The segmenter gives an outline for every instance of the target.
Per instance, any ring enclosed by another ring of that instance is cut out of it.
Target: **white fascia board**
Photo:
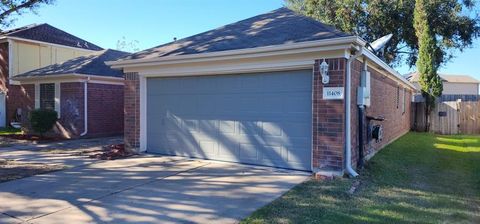
[[[405,84],[413,90],[418,90],[413,84],[395,70],[382,60],[379,58],[373,53],[364,47],[363,48],[363,54],[369,59],[386,71],[393,79],[401,82]]]
[[[164,77],[183,76],[206,75],[231,74],[260,72],[279,71],[296,70],[307,69],[311,69],[314,64],[314,60],[303,60],[299,61],[294,61],[271,63],[245,64],[234,65],[228,66],[216,66],[194,67],[181,67],[168,69],[148,70],[144,70],[137,73],[141,76],[152,77]]]
[[[31,77],[19,77],[13,78],[23,84],[46,83],[58,81],[59,82],[82,82],[86,79],[90,78],[91,82],[97,83],[124,85],[124,78],[110,77],[93,75],[73,73],[68,74],[63,74],[47,76]]]
[[[8,36],[9,37],[4,37],[5,39],[10,40],[18,41],[27,42],[44,45],[66,48],[71,49],[84,51],[89,52],[94,52],[97,50],[92,50],[81,48],[74,47],[70,46],[63,45],[40,41],[28,39],[16,37],[12,37]]]
[[[283,51],[283,54],[287,54],[325,50],[331,50],[341,48],[343,47],[337,45],[349,45],[360,40],[354,36],[350,36],[348,37],[344,37],[324,40],[304,42],[262,47],[214,52],[195,54],[170,56],[142,59],[123,60],[106,62],[106,64],[114,68],[122,68],[136,66],[134,67],[142,66],[166,64],[193,62],[193,61],[197,62],[212,60],[218,60],[218,58],[226,59],[249,58],[257,56],[259,57],[263,57],[271,55],[277,55]]]

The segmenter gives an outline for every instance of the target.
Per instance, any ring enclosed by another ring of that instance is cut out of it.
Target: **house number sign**
[[[344,88],[342,87],[324,87],[323,90],[323,99],[326,100],[334,100],[343,99],[344,97]]]

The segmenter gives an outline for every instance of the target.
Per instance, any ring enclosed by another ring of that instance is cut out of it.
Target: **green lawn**
[[[365,169],[361,171],[361,177],[354,179],[341,178],[331,181],[321,181],[311,180],[296,187],[280,198],[251,215],[242,223],[421,223],[480,223],[480,136],[443,136],[421,133],[409,133],[385,148],[369,161]],[[359,181],[360,185],[354,194],[347,193],[355,181]]]
[[[10,128],[12,127],[9,127],[5,128],[0,128],[0,135],[4,135],[17,134],[22,134],[22,131],[20,129]]]

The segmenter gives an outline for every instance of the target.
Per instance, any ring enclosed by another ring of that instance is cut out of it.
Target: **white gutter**
[[[122,81],[125,79],[118,77],[105,76],[86,74],[74,73],[70,73],[68,74],[55,74],[40,76],[19,76],[21,77],[16,76],[12,77],[12,80],[19,81],[29,81],[42,80],[49,79],[68,78],[81,78],[90,79],[90,76],[91,77],[95,79],[109,81]]]
[[[348,58],[346,66],[346,71],[345,104],[346,117],[345,128],[345,170],[351,177],[355,177],[359,175],[352,167],[351,164],[352,161],[351,156],[351,63],[357,59],[357,58],[363,54],[363,48],[359,48],[361,49],[353,55]]]
[[[81,137],[85,136],[88,132],[88,83],[90,79],[90,77],[88,77],[84,82],[84,132],[80,134],[80,138]]]
[[[290,43],[286,44],[269,46],[223,51],[192,54],[182,55],[176,55],[170,56],[158,57],[139,59],[129,59],[125,60],[109,61],[105,62],[105,64],[110,66],[113,68],[124,68],[130,65],[135,65],[149,63],[170,62],[175,61],[195,59],[195,60],[207,58],[225,57],[230,56],[235,56],[249,54],[253,54],[282,51],[298,49],[304,49],[308,48],[350,44],[360,41],[358,37],[354,36],[348,36],[346,37],[342,37],[331,39],[311,41],[302,42],[298,43]]]

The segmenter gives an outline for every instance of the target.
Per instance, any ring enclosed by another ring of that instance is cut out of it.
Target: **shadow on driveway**
[[[27,221],[31,223],[95,223],[102,222],[125,223],[137,222],[144,223],[232,223],[247,216],[252,212],[277,198],[294,186],[309,178],[307,173],[269,168],[246,166],[237,164],[188,159],[179,157],[149,157],[145,156],[113,161],[105,161],[48,174],[41,175],[0,184],[0,197],[4,203],[0,203],[0,223],[15,223]]]

